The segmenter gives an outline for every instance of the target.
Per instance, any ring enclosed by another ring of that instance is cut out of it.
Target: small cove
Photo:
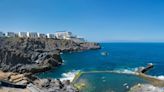
[[[124,74],[119,74],[107,73],[95,74],[97,73],[91,74],[87,74],[83,75],[79,78],[77,82],[79,82],[84,81],[86,84],[88,86],[81,90],[84,92],[100,92],[99,90],[99,89],[103,90],[101,92],[109,92],[107,91],[112,90],[115,92],[127,92],[128,88],[126,88],[125,84],[127,84],[129,88],[130,87],[138,83],[146,83],[148,82],[144,80],[135,76],[129,75],[127,74],[130,72],[134,71],[137,67],[144,66],[148,63],[152,63],[155,64],[155,68],[148,72],[148,74],[155,76],[160,76],[160,77],[164,75],[164,56],[163,58],[164,52],[164,43],[101,43],[102,49],[98,50],[93,50],[81,52],[68,53],[64,53],[61,55],[63,60],[64,60],[64,64],[63,65],[51,70],[44,73],[39,74],[39,77],[44,78],[62,78],[71,77],[78,71],[85,71],[83,72],[92,71],[117,71],[126,73]],[[101,52],[105,51],[109,52],[109,56],[103,56],[102,57]]]

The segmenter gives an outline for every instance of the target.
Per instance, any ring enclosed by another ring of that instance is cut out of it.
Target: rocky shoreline
[[[69,52],[76,51],[81,51],[93,49],[100,49],[100,45],[96,43],[91,43],[87,42],[83,43],[76,43],[72,41],[68,40],[47,39],[45,39],[47,38],[0,38],[0,64],[0,70],[7,72],[28,73],[34,73],[46,71],[52,68],[52,67],[56,67],[62,64],[63,63],[61,58],[60,56],[60,52],[69,51]]]
[[[23,91],[28,92],[78,92],[78,89],[73,86],[70,82],[69,80],[61,81],[58,79],[42,79],[38,78],[35,76],[27,74],[22,74],[10,72],[4,72],[0,71],[0,83],[1,81],[0,88],[1,86],[0,91],[1,92],[25,92]]]
[[[61,58],[60,56],[60,52],[65,52],[65,51],[69,52],[80,51],[95,49],[99,49],[101,48],[99,44],[95,43],[86,42],[84,43],[76,43],[70,40],[46,39],[48,38],[0,38],[0,70],[4,72],[10,72],[15,73],[28,75],[29,76],[25,76],[32,81],[34,82],[32,84],[36,86],[43,91],[45,88],[46,92],[75,92],[77,91],[68,81],[63,83],[59,80],[53,79],[45,79],[43,80],[35,77],[31,77],[32,74],[42,72],[47,71],[55,67],[57,67],[61,65],[63,63]],[[38,81],[41,83],[43,82],[42,87],[41,85],[37,85],[40,84],[36,82],[36,83],[33,81]],[[56,85],[56,84],[60,85],[58,88]],[[34,78],[34,80],[29,78]],[[28,82],[27,82],[28,84],[30,83]],[[51,90],[49,91],[46,90]],[[69,87],[69,91],[68,89]]]

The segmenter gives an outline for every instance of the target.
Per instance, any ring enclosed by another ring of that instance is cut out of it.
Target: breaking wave
[[[152,76],[156,78],[157,78],[161,80],[164,80],[164,75],[160,75],[158,76]]]
[[[137,72],[138,68],[133,68],[129,69],[117,69],[112,72],[119,73],[128,74],[132,74],[137,75],[138,73]],[[160,75],[158,76],[153,76],[151,77],[157,78],[161,80],[164,80],[164,75]],[[150,74],[150,76],[151,76],[151,75]]]
[[[61,81],[68,80],[70,80],[72,82],[77,73],[81,71],[79,70],[72,70],[72,71],[65,73],[62,74],[62,78],[60,78]]]
[[[72,82],[74,78],[76,75],[77,74],[81,71],[79,70],[72,70],[72,71],[65,73],[63,73],[61,78],[59,79],[62,81],[66,80],[70,80]],[[109,72],[113,73],[111,72],[115,73],[128,74],[135,74],[138,72],[135,72],[136,68],[134,69],[117,69]],[[91,70],[90,72],[92,72]],[[104,72],[105,72],[105,71],[104,70]],[[84,71],[84,73],[85,73],[85,72]]]
[[[66,80],[70,80],[72,82],[75,77],[80,71],[81,70],[72,70],[72,71],[65,73],[63,73],[61,78],[59,79],[62,81]],[[128,74],[137,75],[138,74],[137,70],[139,69],[137,68],[130,68],[128,69],[116,69],[111,71],[112,74],[112,72],[115,73],[124,74]],[[152,76],[156,78],[157,78],[161,80],[164,80],[164,75],[159,75],[161,76]]]
[[[130,69],[117,69],[112,71],[116,73],[131,74],[137,74],[137,72],[135,72],[139,69],[137,68],[132,68]]]

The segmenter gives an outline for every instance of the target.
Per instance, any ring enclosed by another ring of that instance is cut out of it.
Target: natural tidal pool
[[[89,74],[84,74],[79,77],[76,81],[75,84],[83,84],[83,88],[82,86],[80,90],[82,92],[128,92],[131,87],[138,84],[139,83],[148,83],[148,82],[136,76],[127,74],[110,73],[91,73]]]

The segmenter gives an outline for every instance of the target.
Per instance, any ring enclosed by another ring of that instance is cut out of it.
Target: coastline
[[[16,63],[22,63],[22,65],[27,65],[26,67],[21,70],[22,68],[19,69],[19,67],[12,66],[12,63],[7,66],[11,65],[8,71],[3,71],[6,73],[10,72],[15,73],[17,73],[14,75],[24,74],[22,75],[26,78],[20,79],[19,78],[15,81],[19,81],[18,84],[22,83],[25,81],[23,79],[27,79],[26,82],[28,82],[29,83],[25,83],[27,87],[28,88],[24,90],[36,88],[34,89],[38,92],[42,90],[44,92],[47,90],[49,91],[56,90],[60,91],[77,92],[83,87],[86,85],[84,84],[76,84],[72,83],[77,80],[80,75],[85,74],[82,72],[77,74],[73,80],[73,82],[67,80],[70,80],[66,77],[65,80],[55,79],[54,78],[50,79],[51,78],[42,79],[32,75],[38,73],[39,73],[50,70],[53,68],[57,68],[59,66],[64,63],[60,56],[62,56],[59,54],[66,52],[77,52],[87,50],[93,50],[102,48],[97,45],[99,44],[93,43],[81,43],[81,45],[76,43],[72,43],[69,41],[64,40],[48,39],[50,40],[44,39],[17,39],[7,39],[3,38],[5,39],[0,39],[2,44],[4,44],[4,45],[0,47],[0,51],[2,55],[7,56],[12,56],[6,58],[11,58],[19,61]],[[152,81],[151,85],[152,83],[156,89],[156,86],[157,86],[161,87],[158,81],[160,82],[162,81],[151,76],[144,74],[144,73],[150,69],[149,67],[144,68],[142,71],[144,71],[142,74],[141,70],[140,71],[141,73],[133,73],[131,74],[139,77],[145,80]],[[89,71],[85,73],[122,73],[121,72],[121,71]],[[25,58],[27,58],[31,60],[31,62],[27,61],[25,61],[29,63],[20,62],[18,57]],[[3,64],[12,62],[14,61],[7,62],[4,60],[12,60],[10,59],[0,59],[3,60]],[[139,90],[138,85],[135,85],[135,86],[130,89],[132,90],[136,89]],[[146,84],[141,84],[144,89],[148,88]],[[24,70],[25,69],[30,67],[33,67],[30,71]],[[10,69],[14,69],[14,67],[18,70],[14,71]],[[9,87],[7,88],[11,88],[12,91],[14,87]],[[27,57],[33,57],[32,59]],[[153,83],[155,83],[158,85],[154,85]],[[157,82],[154,82],[154,80],[157,81]],[[6,80],[10,80],[12,79],[8,79]],[[14,90],[18,90],[17,88]],[[100,52],[99,55],[101,55]],[[5,86],[4,89],[6,89]],[[52,46],[57,46],[55,47]]]
[[[56,79],[40,79],[33,75],[35,73],[43,72],[59,66],[63,63],[61,58],[60,56],[60,52],[74,52],[79,51],[100,49],[101,48],[99,44],[95,43],[86,42],[84,43],[76,43],[70,40],[47,39],[45,38],[0,38],[0,45],[1,43],[0,49],[0,53],[1,55],[0,60],[1,62],[0,69],[4,72],[8,74],[8,72],[16,73],[16,75],[23,74],[22,76],[25,76],[22,78],[27,78],[26,83],[23,83],[21,79],[16,83],[14,84],[20,84],[20,85],[24,84],[31,88],[32,87],[37,88],[43,90],[50,90],[48,91],[57,90],[63,92],[64,90],[70,92],[78,92],[78,91],[68,80],[61,82],[60,80]],[[47,83],[50,86],[46,87]],[[5,79],[8,81],[11,79]],[[55,84],[57,83],[58,85]]]
[[[146,72],[148,72],[152,67],[153,69],[154,65],[149,63],[146,67],[142,67],[142,70],[140,66],[138,69],[139,70],[131,71],[131,73],[124,72],[114,71],[109,71],[111,70],[107,71],[86,71],[84,72],[80,71],[77,73],[76,73],[74,78],[72,82],[76,88],[78,88],[80,90],[86,87],[86,84],[82,82],[77,82],[80,78],[82,75],[87,74],[101,74],[105,73],[106,75],[106,73],[113,74],[111,73],[116,74],[131,75],[135,76],[144,80],[148,82],[146,83],[141,83],[143,84],[138,83],[138,84],[131,87],[130,88],[128,92],[163,92],[163,89],[162,89],[164,86],[164,80],[160,79],[150,75],[146,74]],[[128,88],[130,87],[126,84],[128,83],[124,83],[127,85],[124,85]]]

